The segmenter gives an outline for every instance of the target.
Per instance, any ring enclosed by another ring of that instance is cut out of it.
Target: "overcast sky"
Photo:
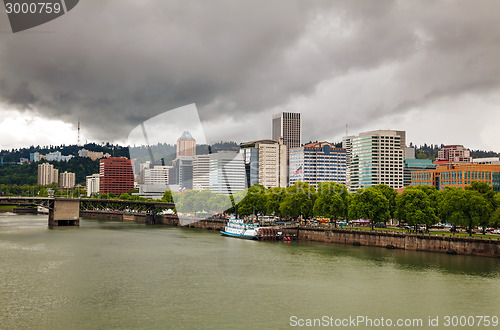
[[[223,140],[245,141],[271,137],[271,115],[281,111],[302,112],[304,142],[312,140],[340,141],[348,125],[349,135],[376,129],[407,130],[407,140],[417,144],[428,143],[462,144],[471,149],[500,150],[500,4],[499,0],[393,1],[231,0],[223,1],[155,0],[82,0],[74,9],[58,19],[33,29],[12,34],[5,11],[0,11],[0,148],[55,144],[75,144],[77,139],[76,126],[80,119],[82,140],[126,143],[129,132],[143,122],[168,110],[194,103],[198,109],[207,142]]]

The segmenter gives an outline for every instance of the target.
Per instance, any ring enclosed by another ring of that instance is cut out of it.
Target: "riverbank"
[[[282,232],[295,238],[300,241],[309,241],[360,246],[380,247],[390,249],[397,249],[454,254],[500,258],[500,239],[487,238],[455,237],[443,234],[427,235],[387,231],[373,231],[350,229],[299,226],[292,228],[279,228]],[[84,218],[122,221],[132,221],[142,223],[146,222],[146,214],[129,214],[111,211],[80,211],[80,216]],[[227,221],[220,219],[206,219],[189,224],[186,227],[210,230],[223,230]],[[156,217],[156,224],[161,224],[175,226],[180,226],[179,218],[172,216],[164,215]]]
[[[11,205],[0,205],[0,213],[3,213],[8,212],[12,213],[15,206]]]

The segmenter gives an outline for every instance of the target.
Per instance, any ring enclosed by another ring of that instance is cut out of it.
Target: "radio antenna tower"
[[[77,145],[80,146],[80,122],[78,118],[78,125],[77,132],[78,130],[77,141]]]

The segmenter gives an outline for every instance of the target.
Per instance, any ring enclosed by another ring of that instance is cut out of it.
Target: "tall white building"
[[[38,165],[38,179],[37,181],[39,185],[47,185],[53,183],[58,183],[59,176],[58,174],[58,170],[54,169],[53,165],[47,163],[43,163]]]
[[[100,174],[93,174],[91,175],[86,177],[86,186],[87,196],[91,196],[99,193]]]
[[[193,190],[208,190],[210,186],[209,183],[210,161],[210,154],[204,154],[202,155],[197,155],[193,157]]]
[[[267,188],[274,187],[286,187],[288,174],[287,165],[287,148],[282,142],[282,138],[279,142],[272,140],[261,140],[244,143],[240,145],[242,153],[244,157],[245,163],[247,186],[250,187],[257,183]]]
[[[74,187],[75,185],[75,173],[64,171],[66,172],[60,173],[59,184],[61,189],[70,189]]]
[[[244,190],[246,187],[245,166],[242,153],[230,151],[222,151],[210,155],[210,162],[209,185],[210,191],[220,194],[231,195],[238,191]]]
[[[355,136],[344,136],[342,140],[342,148],[346,150],[346,185],[348,189],[350,186],[350,157],[352,149],[352,140]]]
[[[145,168],[144,171],[144,184],[146,185],[150,185],[159,184],[168,185],[169,183],[169,172],[172,167],[173,166],[167,166],[157,165],[151,168]]]
[[[405,131],[383,130],[377,130],[362,133],[351,138],[351,148],[348,152],[348,157],[350,161],[350,190],[353,192],[361,188],[374,186],[380,184],[385,184],[396,189],[404,187],[404,163],[406,146]]]

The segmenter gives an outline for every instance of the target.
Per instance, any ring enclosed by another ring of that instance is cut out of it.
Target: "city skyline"
[[[407,130],[408,140],[416,144],[462,144],[472,149],[497,150],[500,94],[499,30],[490,28],[498,21],[500,3],[485,3],[480,6],[466,1],[453,2],[437,1],[430,7],[424,3],[328,1],[309,2],[291,1],[285,3],[242,1],[237,5],[194,3],[190,6],[167,3],[137,7],[132,0],[107,3],[107,9],[119,13],[111,23],[98,4],[82,3],[65,16],[35,28],[15,34],[3,33],[0,43],[0,149],[42,144],[77,143],[77,121],[81,121],[81,141],[125,143],[127,134],[137,125],[169,109],[193,103],[197,104],[208,143],[223,140],[247,141],[256,138],[270,138],[271,125],[266,119],[278,112],[300,112],[303,116],[303,141],[340,141],[348,124],[348,135],[379,129]],[[7,19],[0,19],[0,31],[10,31]],[[156,19],[144,21],[136,18],[150,16]],[[123,31],[119,35],[108,31]]]

